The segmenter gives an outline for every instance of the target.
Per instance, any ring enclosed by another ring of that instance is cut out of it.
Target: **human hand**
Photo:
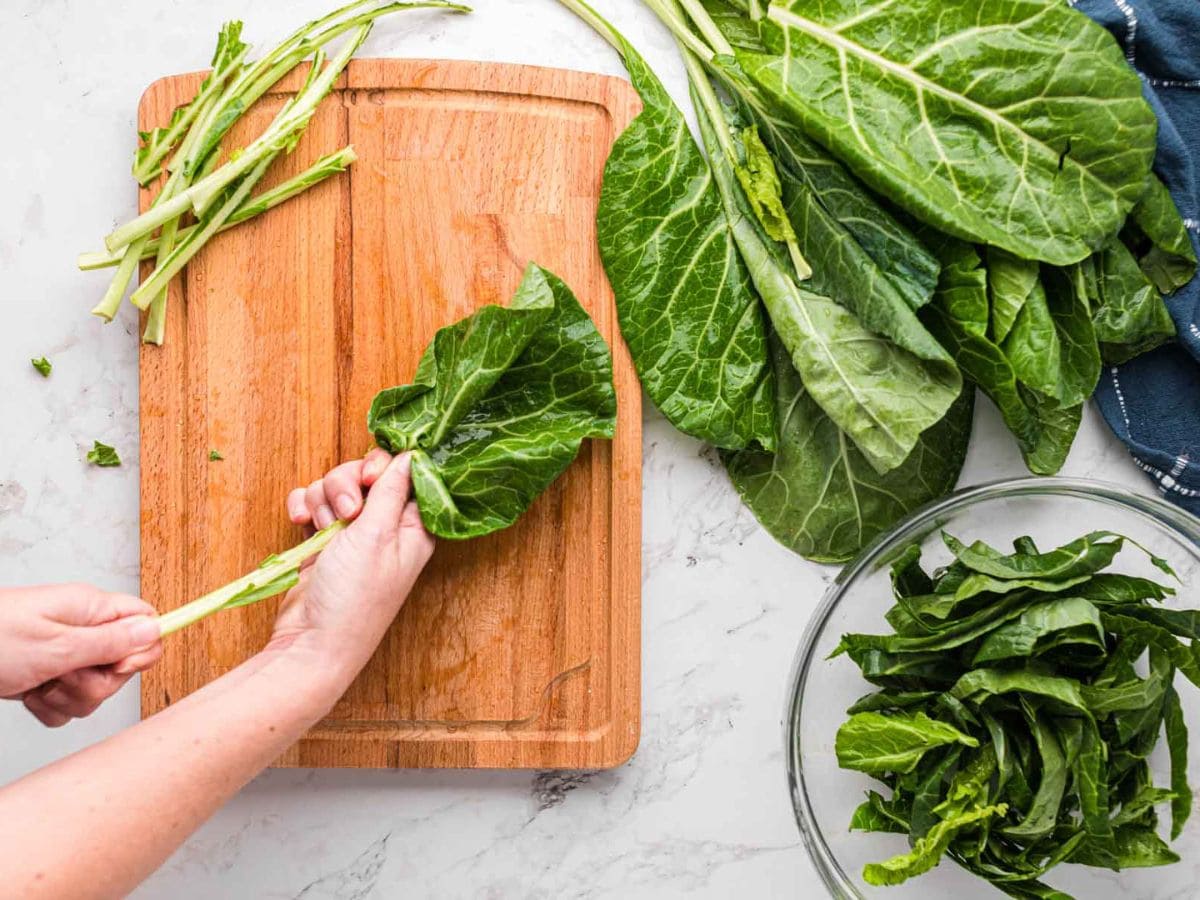
[[[316,656],[315,664],[332,674],[340,695],[369,659],[404,602],[433,551],[435,541],[425,530],[412,495],[408,454],[394,458],[378,448],[362,459],[342,464],[308,487],[294,490],[286,501],[290,518],[296,524],[324,529],[338,517],[352,524],[335,536],[313,563],[302,571],[299,584],[290,591],[280,611],[269,648]]]
[[[116,692],[134,673],[149,667],[162,655],[154,607],[135,597],[103,591],[88,584],[66,584],[0,590],[0,698],[22,700],[31,713],[47,726],[56,727],[91,714],[104,700]]]

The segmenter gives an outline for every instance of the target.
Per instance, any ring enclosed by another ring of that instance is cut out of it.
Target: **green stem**
[[[715,55],[712,48],[696,35],[670,0],[644,0],[645,4],[663,23],[671,32],[678,42],[691,52],[706,62],[712,60]]]
[[[322,157],[304,171],[272,188],[250,198],[232,214],[217,232],[222,232],[253,217],[270,210],[330,177],[345,171],[357,158],[352,146],[348,146]],[[80,254],[77,260],[78,267],[82,270],[93,270],[117,266],[125,256],[123,252],[96,251]],[[143,247],[141,259],[149,259],[156,256],[161,242],[159,238],[151,238]],[[176,242],[182,242],[200,226],[191,225],[177,230]]]
[[[734,49],[699,0],[678,0],[703,37],[718,55],[729,56],[734,55]]]
[[[212,235],[219,231],[237,208],[245,201],[255,184],[261,179],[279,151],[275,151],[261,158],[258,163],[245,177],[224,203],[200,223],[198,229],[190,233],[187,240],[176,245],[165,259],[131,296],[131,302],[140,309],[146,309],[158,293],[166,289],[169,282],[195,255]]]
[[[225,586],[158,617],[160,632],[165,636],[197,622],[218,611],[273,596],[286,590],[295,584],[295,575],[306,560],[322,551],[336,535],[348,525],[340,519],[290,550],[269,559],[263,566]]]
[[[118,259],[117,268],[100,302],[92,309],[91,313],[110,323],[117,313],[141,256],[145,241],[143,239],[125,248]]]

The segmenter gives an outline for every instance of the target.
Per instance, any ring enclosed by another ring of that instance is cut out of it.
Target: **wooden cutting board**
[[[626,761],[639,742],[641,397],[597,251],[594,222],[603,166],[612,142],[640,108],[635,92],[621,79],[523,66],[437,61],[355,60],[318,111],[295,152],[276,163],[264,187],[299,171],[321,155],[351,142],[360,158],[350,171],[213,240],[174,283],[165,346],[141,352],[142,594],[164,612],[229,581],[302,537],[285,519],[285,494],[373,445],[364,423],[370,400],[380,388],[408,382],[434,331],[487,303],[507,303],[528,260],[535,260],[568,282],[613,348],[619,417],[615,440],[587,442],[573,465],[514,527],[470,542],[443,542],[371,663],[327,718],[278,762],[285,766],[422,767],[611,767]],[[143,678],[143,715],[151,715],[236,666],[265,645],[277,603],[269,602],[217,615],[167,640],[163,661]],[[160,125],[195,92],[203,73],[166,78],[151,85],[140,106],[140,128]],[[242,146],[262,130],[303,74],[295,73],[245,117],[223,146]],[[221,451],[225,461],[209,462],[210,448]]]

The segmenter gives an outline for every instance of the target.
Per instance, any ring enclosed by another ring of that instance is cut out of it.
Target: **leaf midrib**
[[[772,5],[767,16],[786,28],[791,26],[832,47],[840,53],[847,52],[913,83],[920,89],[928,90],[952,102],[961,104],[976,112],[995,127],[1014,133],[1024,141],[1041,148],[1047,156],[1059,159],[1058,151],[986,106],[925,77],[909,66],[889,59],[878,53],[788,9]],[[1110,196],[1119,200],[1119,193],[1086,168],[1067,155],[1063,161],[1084,174],[1085,178],[1097,185]],[[785,60],[790,59],[790,53],[786,53]]]

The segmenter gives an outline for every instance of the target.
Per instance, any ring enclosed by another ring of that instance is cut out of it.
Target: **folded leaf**
[[[1096,337],[1099,341],[1105,364],[1118,364],[1165,343],[1175,336],[1175,326],[1159,291],[1139,266],[1130,250],[1119,239],[1110,241],[1095,259],[1095,290],[1093,318]]]
[[[909,457],[922,432],[942,419],[961,391],[961,379],[951,359],[937,346],[938,359],[924,359],[867,329],[856,315],[829,298],[811,292],[796,281],[794,272],[753,221],[741,198],[733,166],[718,141],[716,129],[723,126],[723,114],[696,97],[701,128],[734,237],[780,342],[785,346],[808,394],[853,442],[880,475],[896,468]],[[930,337],[931,353],[936,344]]]
[[[770,4],[762,33],[770,54],[739,51],[740,64],[765,92],[780,99],[797,122],[875,190],[946,233],[1061,265],[1081,260],[1118,228],[1144,190],[1155,148],[1156,120],[1117,44],[1103,28],[1057,0],[1028,0],[1019,4],[949,5],[933,0],[897,4],[872,0],[837,0],[821,4],[792,0]]]
[[[1146,276],[1161,293],[1168,294],[1188,283],[1195,274],[1197,263],[1196,253],[1186,227],[1165,185],[1153,173],[1149,179],[1146,192],[1132,210],[1122,236],[1136,252],[1138,264]]]
[[[869,884],[877,886],[893,886],[928,871],[938,864],[950,843],[962,830],[986,821],[994,816],[1004,816],[1008,809],[1004,803],[991,806],[974,808],[938,822],[925,836],[917,841],[911,852],[900,855],[881,863],[868,863],[863,870],[863,878]]]
[[[381,392],[372,404],[367,424],[381,446],[393,452],[412,450],[413,489],[426,527],[437,536],[455,539],[479,536],[511,525],[574,459],[584,438],[613,436],[616,409],[610,349],[567,286],[553,275],[531,263],[509,308],[487,306],[463,320],[440,330],[422,358],[413,383]]]
[[[791,356],[778,340],[772,337],[779,436],[775,454],[751,449],[723,455],[726,468],[739,495],[770,534],[787,547],[808,558],[824,562],[842,562],[852,557],[859,549],[911,511],[953,489],[963,465],[971,431],[974,393],[968,389],[940,421],[919,436],[916,446],[902,464],[882,476],[810,396],[791,362]]]

